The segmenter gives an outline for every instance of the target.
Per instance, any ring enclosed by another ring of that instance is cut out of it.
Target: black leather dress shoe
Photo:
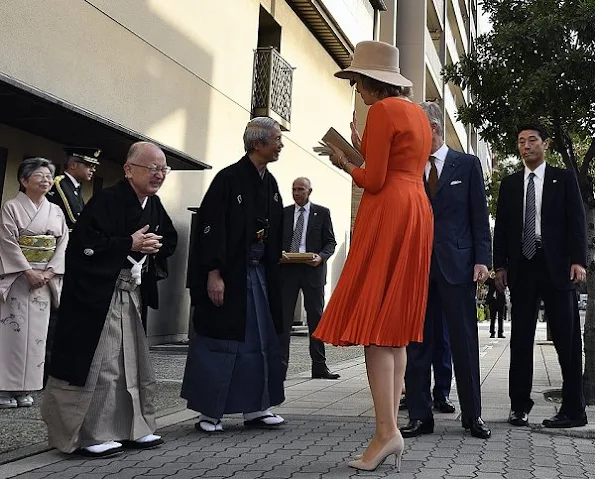
[[[442,413],[454,413],[455,411],[455,407],[453,403],[451,402],[449,398],[445,398],[445,399],[441,401],[437,400],[434,400],[434,409],[439,411]]]
[[[571,428],[584,426],[588,423],[587,418],[585,414],[579,418],[571,418],[562,413],[559,413],[552,417],[553,418],[543,420],[542,425],[548,428]]]
[[[406,438],[416,437],[421,435],[433,433],[434,429],[434,422],[433,418],[424,421],[420,420],[410,420],[408,424],[400,429],[400,431],[403,437]]]
[[[510,424],[514,426],[518,426],[520,427],[524,426],[528,426],[528,414],[524,412],[520,411],[511,411],[509,415],[508,422]]]
[[[506,337],[504,334],[500,334],[499,333],[498,338],[503,339],[507,338]]]
[[[321,370],[312,370],[312,379],[328,379],[335,380],[340,378],[340,375],[336,373],[331,373],[328,369],[325,369]]]
[[[470,430],[471,436],[483,439],[488,439],[491,435],[491,431],[480,416],[470,421],[468,420],[463,420],[463,428]]]

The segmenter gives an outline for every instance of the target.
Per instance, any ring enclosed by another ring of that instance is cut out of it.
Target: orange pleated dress
[[[422,342],[429,281],[429,272],[433,239],[433,215],[423,182],[423,173],[431,151],[431,129],[425,113],[419,106],[405,99],[390,97],[375,103],[370,107],[362,140],[362,153],[365,159],[365,168],[355,168],[352,173],[353,181],[364,190],[353,229],[351,247],[340,278],[318,326],[313,336],[327,343],[344,346],[352,345],[402,347],[413,341]]]

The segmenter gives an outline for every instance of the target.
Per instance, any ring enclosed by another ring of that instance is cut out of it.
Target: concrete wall
[[[282,27],[281,54],[294,68],[293,103],[291,131],[284,134],[285,147],[280,162],[270,167],[279,182],[285,204],[291,204],[291,181],[298,176],[310,176],[314,186],[313,201],[331,208],[339,250],[330,262],[328,294],[337,280],[346,252],[350,218],[351,180],[310,149],[331,125],[348,136],[353,101],[352,88],[331,76],[340,69],[284,0],[235,0],[231,2],[184,0],[128,0],[124,2],[109,0],[55,0],[50,8],[44,0],[5,0],[0,3],[0,23],[4,39],[0,46],[0,71],[58,97],[183,151],[213,166],[212,170],[202,173],[174,172],[166,181],[160,194],[180,233],[180,246],[171,262],[174,274],[161,285],[164,302],[160,312],[150,316],[149,331],[153,342],[185,336],[188,312],[188,294],[184,287],[190,214],[185,208],[198,205],[215,173],[243,155],[242,133],[250,117],[253,61],[253,52],[257,45],[259,11],[261,3]],[[0,147],[10,143],[5,199],[12,197],[8,187],[24,146],[37,145],[40,152],[62,161],[61,145],[5,130],[0,130]],[[98,171],[108,185],[120,177],[121,166],[104,164]]]
[[[426,85],[425,50],[425,39],[427,6],[425,1],[415,0],[398,0],[397,27],[397,46],[400,51],[400,63],[401,73],[413,83],[413,92],[412,101],[419,102],[425,101]]]
[[[0,147],[8,149],[8,155],[3,194],[1,199],[2,203],[14,197],[18,191],[17,170],[20,163],[25,157],[38,156],[51,160],[62,173],[65,159],[63,145],[52,141],[0,123]],[[124,175],[121,166],[108,162],[104,162],[97,168],[96,175],[104,178],[104,185],[112,184]],[[90,198],[93,190],[91,182],[84,182],[82,194],[86,198]]]
[[[341,29],[347,38],[354,46],[359,42],[365,40],[371,40],[374,22],[374,12],[373,8],[368,0],[320,0],[330,14],[341,27]]]

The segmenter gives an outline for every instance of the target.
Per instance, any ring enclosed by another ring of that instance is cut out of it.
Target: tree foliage
[[[459,63],[447,66],[443,72],[445,79],[471,91],[473,101],[458,108],[458,118],[465,123],[473,125],[501,157],[516,153],[516,127],[522,123],[539,121],[547,127],[552,138],[552,148],[558,159],[576,174],[587,213],[588,242],[587,289],[589,297],[584,330],[585,366],[584,374],[585,396],[589,404],[595,404],[595,201],[592,178],[594,173],[595,141],[595,0],[483,0],[482,6],[492,22],[492,30],[478,38],[477,49],[462,57]],[[491,207],[495,205],[500,180],[508,171],[504,168],[497,169],[487,189]],[[552,156],[547,162],[557,159]]]
[[[492,21],[492,30],[478,38],[476,50],[463,57],[459,63],[445,67],[444,78],[464,88],[469,87],[473,96],[473,102],[458,109],[459,120],[476,127],[495,150],[507,154],[516,153],[516,126],[522,122],[539,121],[547,126],[552,136],[554,150],[559,153],[567,167],[576,171],[585,201],[593,201],[592,187],[588,175],[595,152],[595,19],[595,0],[484,0],[481,5]],[[583,155],[579,155],[576,146],[576,141],[589,145]]]
[[[495,218],[500,184],[501,180],[505,177],[519,170],[521,163],[519,159],[509,159],[499,160],[497,167],[493,171],[491,176],[486,183],[486,196],[488,204],[488,210],[493,219]]]

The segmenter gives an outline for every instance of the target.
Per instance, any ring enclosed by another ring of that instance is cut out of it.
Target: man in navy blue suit
[[[434,315],[440,315],[440,318],[436,318],[434,322],[434,338],[432,360],[432,368],[434,380],[434,385],[432,392],[434,409],[443,413],[454,413],[456,410],[454,405],[449,398],[452,380],[452,360],[450,344],[446,320],[441,310],[435,310]],[[399,410],[407,409],[406,393],[400,399]]]
[[[463,427],[470,430],[473,436],[485,439],[491,437],[491,432],[481,417],[481,399],[479,369],[479,350],[475,294],[477,281],[485,281],[488,277],[488,268],[491,262],[491,239],[482,170],[478,157],[449,149],[443,142],[443,113],[436,103],[421,103],[429,119],[433,134],[432,151],[426,167],[424,178],[427,192],[432,204],[434,215],[434,242],[429,281],[430,285],[424,329],[424,343],[411,343],[407,348],[408,363],[405,378],[407,406],[409,410],[409,423],[400,430],[404,438],[433,433],[434,427],[430,389],[430,370],[435,343],[435,328],[439,326],[442,311],[446,319],[451,348]]]

